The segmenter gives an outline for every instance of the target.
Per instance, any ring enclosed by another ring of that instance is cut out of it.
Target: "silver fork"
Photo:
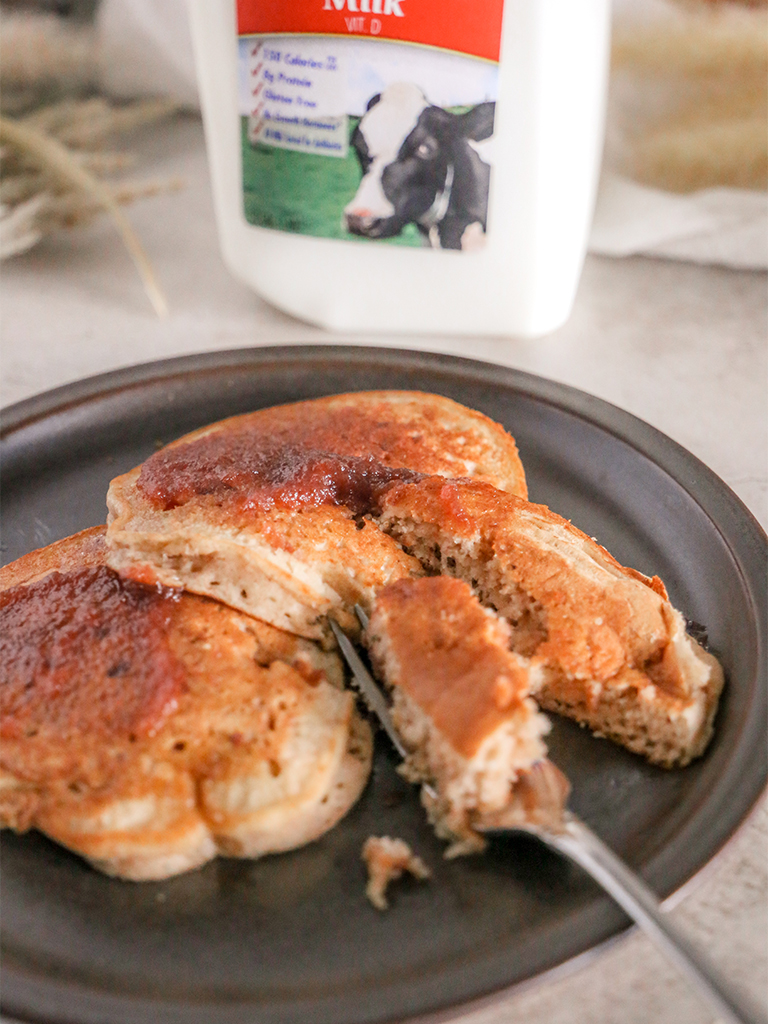
[[[582,821],[565,807],[570,787],[562,772],[547,758],[535,764],[515,790],[516,797],[512,805],[499,815],[485,818],[477,830],[490,834],[510,834],[521,832],[533,835],[549,847],[581,866],[616,902],[674,963],[723,1020],[732,1024],[768,1024],[768,1016],[744,995],[733,988],[701,950],[697,949],[663,913],[661,905],[652,890]],[[350,639],[334,621],[329,623],[360,691],[403,760],[408,753],[393,722],[386,697],[371,675]],[[369,620],[358,604],[355,609],[363,629]],[[424,788],[432,798],[438,795],[428,782]]]

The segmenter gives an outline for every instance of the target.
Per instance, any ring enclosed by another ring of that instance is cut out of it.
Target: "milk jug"
[[[191,20],[219,234],[224,260],[233,273],[274,305],[302,319],[339,331],[535,336],[553,330],[569,316],[584,257],[600,162],[609,41],[609,0],[190,0]]]

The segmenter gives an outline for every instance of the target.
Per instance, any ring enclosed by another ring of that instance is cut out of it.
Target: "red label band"
[[[237,0],[238,29],[239,35],[282,35],[305,34],[381,39],[422,44],[499,62],[503,0]]]

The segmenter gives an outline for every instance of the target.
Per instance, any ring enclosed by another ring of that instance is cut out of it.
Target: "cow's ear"
[[[445,137],[446,131],[449,137],[453,135],[456,119],[455,115],[438,106],[432,105],[423,110],[417,123],[421,127],[438,137]]]
[[[381,100],[381,94],[379,93],[371,97],[368,102],[366,108],[366,112],[370,110],[374,106]]]
[[[462,121],[462,133],[465,138],[479,142],[489,138],[494,133],[495,102],[483,102],[460,116]]]

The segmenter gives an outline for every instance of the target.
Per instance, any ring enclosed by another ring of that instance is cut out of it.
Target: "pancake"
[[[441,576],[395,582],[378,592],[365,637],[374,667],[392,694],[392,718],[408,752],[402,772],[413,782],[430,784],[432,792],[422,789],[422,799],[439,836],[453,841],[448,855],[483,849],[484,841],[473,829],[473,822],[506,809],[516,779],[547,753],[542,737],[549,731],[549,721],[540,714],[529,693],[530,673],[528,661],[509,650],[510,629],[495,613],[482,607],[466,582]]]
[[[254,857],[307,844],[336,823],[355,802],[367,780],[371,761],[371,730],[355,711],[353,697],[343,689],[343,671],[337,656],[209,599],[122,579],[105,564],[104,528],[95,528],[39,550],[0,570],[0,641],[1,681],[0,824],[21,831],[34,826],[108,874],[136,880],[164,878],[198,866],[218,855]]]
[[[421,565],[369,522],[380,494],[393,480],[418,479],[424,474],[479,479],[505,490],[525,495],[525,478],[513,438],[489,419],[440,396],[408,392],[362,392],[270,408],[225,420],[189,434],[151,456],[143,465],[111,482],[108,497],[109,564],[121,574],[210,596],[283,629],[311,638],[328,637],[327,617],[330,613],[350,632],[357,627],[350,610],[355,601],[369,608],[375,591],[393,580],[422,574]]]
[[[671,606],[663,582],[620,565],[605,549],[554,512],[478,482],[455,483],[432,478],[414,482],[395,482],[382,496],[379,526],[398,540],[429,572],[443,573],[468,581],[483,603],[497,611],[510,625],[510,647],[528,666],[531,692],[543,710],[559,712],[664,767],[683,766],[702,753],[710,739],[724,676],[717,660],[687,635],[683,616]]]

